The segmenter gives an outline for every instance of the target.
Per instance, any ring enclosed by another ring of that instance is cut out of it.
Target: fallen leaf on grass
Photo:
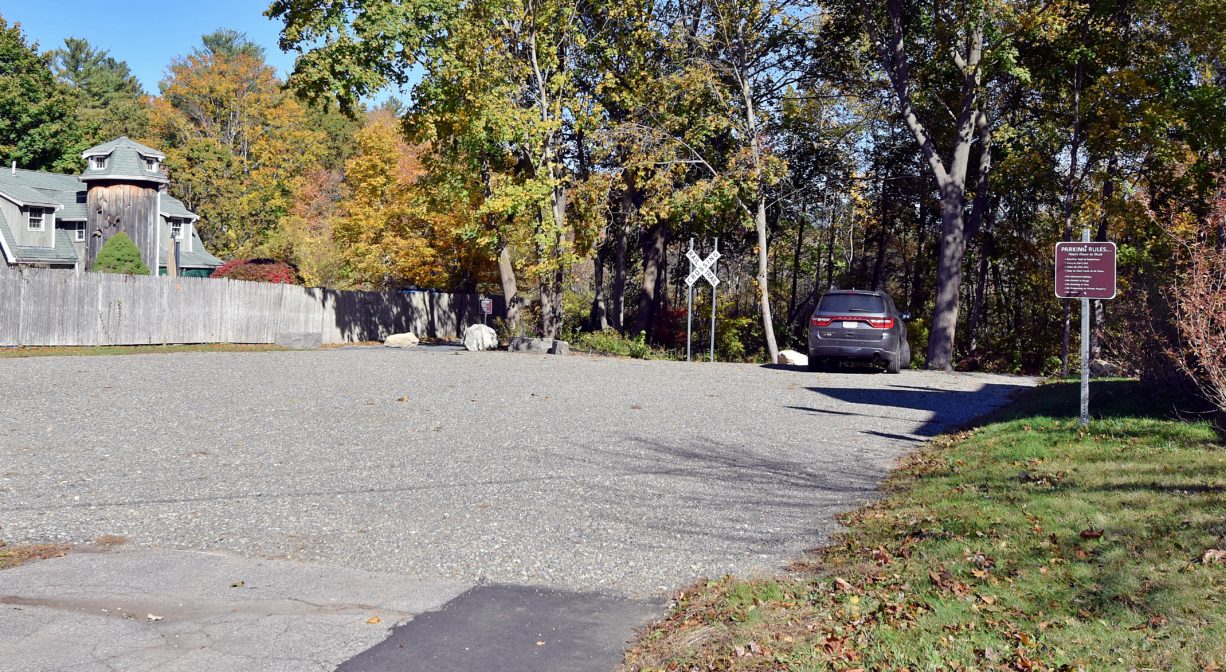
[[[1203,564],[1207,565],[1212,564],[1226,564],[1226,550],[1216,549],[1209,549],[1204,552],[1201,560]]]
[[[835,578],[833,582],[837,590],[840,590],[846,592],[853,592],[853,586],[847,581],[841,578]]]
[[[1105,531],[1103,530],[1085,529],[1080,532],[1081,538],[1089,540],[1094,539],[1098,539],[1103,536]]]
[[[377,624],[381,623],[381,618],[378,616],[373,616],[366,621],[367,624]]]

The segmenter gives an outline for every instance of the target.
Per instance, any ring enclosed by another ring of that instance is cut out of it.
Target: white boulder
[[[794,350],[784,350],[779,353],[777,364],[787,366],[807,366],[808,362],[808,357]]]
[[[495,330],[483,324],[474,324],[465,329],[462,338],[462,345],[469,351],[482,351],[496,349],[498,346],[498,339]]]
[[[408,348],[416,346],[421,341],[418,337],[410,331],[405,333],[390,335],[384,342],[384,347],[403,348]]]

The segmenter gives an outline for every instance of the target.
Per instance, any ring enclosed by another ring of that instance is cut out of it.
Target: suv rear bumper
[[[809,349],[809,358],[831,357],[845,359],[854,359],[887,361],[894,357],[894,350],[876,347],[841,345],[818,345]]]

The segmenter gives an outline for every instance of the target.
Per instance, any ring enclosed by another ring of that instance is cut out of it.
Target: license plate
[[[858,327],[860,323],[855,321],[844,321],[840,324],[842,324],[842,328],[847,329],[853,329]]]

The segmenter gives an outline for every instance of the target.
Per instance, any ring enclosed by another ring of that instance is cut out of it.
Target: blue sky
[[[262,16],[268,4],[259,0],[210,0],[187,2],[176,1],[122,0],[107,2],[71,0],[0,0],[0,14],[9,22],[20,22],[28,40],[37,41],[42,51],[62,46],[64,37],[83,37],[96,47],[107,49],[113,57],[127,62],[148,92],[157,94],[159,82],[172,58],[186,54],[199,43],[200,36],[220,28],[232,28],[246,33],[250,39],[265,48],[268,61],[284,76],[292,69],[293,55],[280,52],[277,43],[280,24]]]

